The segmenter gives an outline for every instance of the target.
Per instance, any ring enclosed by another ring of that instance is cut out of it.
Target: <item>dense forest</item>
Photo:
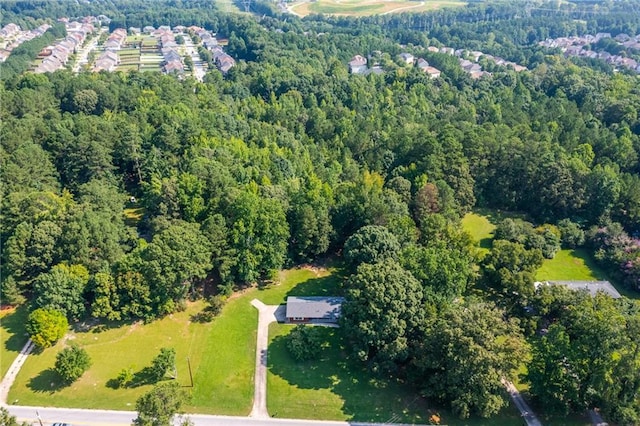
[[[91,317],[103,320],[153,320],[181,309],[188,298],[227,293],[269,278],[282,267],[334,257],[345,264],[343,331],[352,343],[352,355],[375,371],[400,378],[420,394],[449,405],[459,416],[491,416],[507,403],[500,378],[513,376],[521,363],[527,363],[531,394],[544,405],[563,413],[598,406],[609,418],[622,424],[640,423],[640,304],[570,291],[558,286],[534,290],[535,270],[561,247],[586,247],[615,280],[631,292],[640,292],[640,86],[637,75],[574,62],[535,44],[546,37],[601,32],[640,34],[640,3],[635,1],[565,4],[477,4],[458,10],[359,18],[224,15],[210,1],[111,1],[87,3],[22,1],[2,2],[2,23],[15,22],[27,27],[49,19],[106,13],[112,26],[201,25],[229,39],[227,50],[239,63],[225,76],[212,69],[203,82],[151,73],[10,74],[0,83],[2,303],[60,310],[71,320]],[[461,217],[475,207],[521,212],[526,219],[500,223],[492,249],[484,256],[460,226]],[[496,67],[489,76],[474,80],[459,67],[456,57],[424,50],[428,45],[481,50],[528,66],[529,72]],[[355,54],[372,55],[385,68],[385,74],[349,75],[346,63]],[[405,67],[395,58],[404,50],[426,58],[443,72],[434,80],[416,68]]]

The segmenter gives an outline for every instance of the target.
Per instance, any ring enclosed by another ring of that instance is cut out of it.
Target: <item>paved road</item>
[[[73,73],[79,73],[83,65],[88,64],[88,56],[90,52],[97,48],[99,38],[104,32],[108,31],[108,27],[102,27],[97,35],[87,42],[85,46],[80,48],[77,54],[77,58],[73,68]]]
[[[27,421],[35,426],[39,426],[37,412],[44,425],[48,426],[55,422],[66,422],[78,426],[129,426],[137,415],[135,412],[127,411],[94,410],[59,408],[30,407],[8,406],[9,411],[21,421]],[[188,416],[196,426],[324,426],[376,426],[382,424],[370,423],[352,423],[336,421],[325,421],[267,418],[257,418],[222,416],[202,415],[194,414]],[[180,417],[176,417],[174,424],[179,425]],[[407,425],[395,425],[399,426],[409,426]]]
[[[542,424],[537,418],[534,413],[523,398],[520,393],[511,382],[507,381],[506,379],[502,379],[502,382],[506,388],[510,395],[514,403],[521,413],[522,416],[528,426],[542,426]]]
[[[185,42],[184,46],[187,53],[191,58],[193,63],[193,68],[192,72],[195,79],[202,82],[206,73],[203,62],[199,55],[195,46],[194,45],[190,35],[186,34],[182,37],[184,37]]]
[[[6,403],[7,399],[8,393],[15,380],[16,377],[22,366],[33,349],[34,345],[30,339],[29,339],[22,349],[20,353],[13,362],[10,367],[8,371],[2,380],[0,384],[0,404]]]

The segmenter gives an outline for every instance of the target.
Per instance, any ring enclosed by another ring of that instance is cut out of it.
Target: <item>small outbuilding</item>
[[[328,297],[312,296],[298,297],[291,296],[287,298],[286,309],[286,323],[308,323],[333,324],[337,323],[341,313],[341,306],[344,301],[343,297]]]

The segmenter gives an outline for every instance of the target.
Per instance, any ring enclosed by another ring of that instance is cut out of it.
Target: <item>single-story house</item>
[[[536,289],[543,285],[563,285],[575,291],[585,290],[589,292],[594,297],[598,291],[602,291],[611,297],[616,299],[621,297],[620,293],[613,286],[609,281],[548,281],[546,282],[538,282],[534,283]]]
[[[286,309],[286,322],[291,323],[310,323],[333,324],[337,323],[341,313],[341,308],[344,298],[340,297],[329,297],[313,296],[297,297],[291,296],[287,298]]]

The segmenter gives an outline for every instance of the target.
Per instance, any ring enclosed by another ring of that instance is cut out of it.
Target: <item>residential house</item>
[[[575,291],[587,291],[593,298],[598,292],[602,292],[616,299],[621,298],[621,295],[609,281],[547,281],[545,282],[535,282],[534,285],[536,290],[544,285],[563,285]]]
[[[439,78],[441,75],[441,71],[431,66],[427,66],[424,70],[425,74],[426,73],[433,79]]]
[[[415,60],[414,56],[410,53],[400,53],[399,56],[400,60],[404,62],[406,64],[413,64]]]
[[[298,297],[290,296],[287,298],[285,318],[288,323],[303,323],[326,324],[337,324],[341,314],[341,308],[344,298],[340,297],[324,297],[314,296]]]
[[[349,62],[349,72],[353,74],[360,74],[364,73],[367,69],[367,59],[360,55],[355,55]]]
[[[215,61],[218,68],[223,74],[226,74],[234,65],[235,67],[235,60],[229,55],[225,53],[222,53],[224,54],[218,56]]]
[[[428,66],[429,68],[429,63],[423,58],[419,58],[416,63],[416,66],[420,69],[424,71],[425,71]]]

